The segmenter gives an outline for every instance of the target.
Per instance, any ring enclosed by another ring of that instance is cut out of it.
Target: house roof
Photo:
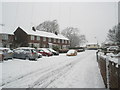
[[[69,40],[69,39],[60,34],[57,35],[53,33],[42,31],[37,31],[39,30],[33,31],[32,28],[28,30],[28,29],[22,27],[21,29],[27,33],[28,35],[32,35],[46,37],[60,39]]]
[[[0,25],[0,34],[7,34],[14,35],[14,32],[13,34],[14,31],[11,31],[9,28],[9,30],[5,28],[7,27],[1,27]]]
[[[14,35],[14,33],[12,32],[7,32],[6,30],[2,30],[1,29],[0,34],[7,34]]]

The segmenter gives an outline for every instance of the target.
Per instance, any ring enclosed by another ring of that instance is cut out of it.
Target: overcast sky
[[[118,12],[117,8],[118,8],[117,2],[34,2],[36,3],[31,2],[13,3],[14,2],[7,3],[9,2],[5,2],[3,3],[2,4],[2,23],[5,24],[4,29],[4,30],[9,31],[14,31],[17,26],[21,26],[28,28],[34,25],[38,25],[43,22],[47,20],[57,20],[59,25],[60,25],[60,31],[61,31],[67,27],[72,27],[79,28],[81,34],[85,34],[87,39],[89,42],[90,43],[96,43],[96,39],[93,37],[97,37],[98,42],[100,43],[104,41],[105,41],[107,34],[108,30],[118,23]]]

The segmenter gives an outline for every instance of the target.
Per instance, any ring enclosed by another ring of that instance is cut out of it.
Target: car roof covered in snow
[[[20,47],[18,48],[15,49],[34,49],[36,48],[26,47]]]
[[[72,49],[67,52],[67,54],[69,54],[77,52],[76,50]]]
[[[9,50],[11,49],[8,48],[0,47],[0,50],[6,50],[4,49]]]

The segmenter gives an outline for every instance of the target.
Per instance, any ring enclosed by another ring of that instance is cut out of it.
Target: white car
[[[77,51],[73,49],[72,49],[68,51],[66,55],[69,56],[76,56],[77,55]]]
[[[119,49],[119,47],[117,46],[110,46],[110,47],[106,49],[109,51],[115,51]]]

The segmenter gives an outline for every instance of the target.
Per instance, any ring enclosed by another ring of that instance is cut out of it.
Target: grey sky
[[[86,35],[86,37],[90,44],[91,43],[96,43],[96,41],[94,37],[98,37],[97,38],[99,42],[103,42],[105,39],[107,35],[108,30],[117,24],[118,16],[117,6],[117,2],[59,2],[38,2],[32,3],[34,2],[13,3],[12,2],[8,3],[5,3],[5,2],[1,5],[3,5],[2,10],[2,16],[3,14],[2,20],[5,25],[4,28],[4,30],[9,31],[13,31],[18,26],[31,27],[32,25],[36,25],[35,26],[41,23],[46,20],[52,20],[57,19],[60,26],[60,31],[61,31],[67,27],[71,26],[74,27],[79,28],[81,33]]]

